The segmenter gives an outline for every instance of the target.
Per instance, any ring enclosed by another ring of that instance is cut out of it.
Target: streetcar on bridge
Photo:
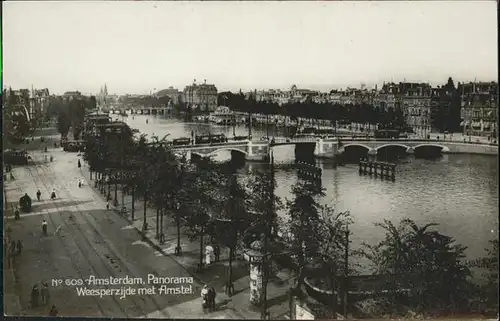
[[[228,141],[228,138],[223,134],[209,134],[207,135],[196,135],[195,138],[195,143],[198,144],[202,144],[219,143],[223,143]]]

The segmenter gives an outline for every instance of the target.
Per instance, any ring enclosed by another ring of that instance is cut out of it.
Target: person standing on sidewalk
[[[40,293],[41,298],[41,302],[44,306],[45,305],[49,303],[50,296],[48,286],[48,284],[44,282],[42,282],[42,287]]]
[[[46,235],[47,237],[47,229],[48,225],[45,219],[43,219],[42,224],[42,231],[45,237]]]
[[[9,252],[11,256],[14,256],[16,252],[16,242],[15,240],[11,240],[10,243]]]
[[[39,202],[41,198],[41,192],[38,188],[36,195]]]
[[[106,209],[109,210],[110,206],[109,201],[107,201],[106,204]]]
[[[215,289],[211,286],[208,291],[208,305],[210,310],[213,311],[215,310],[215,301],[216,293]]]
[[[23,247],[22,241],[20,240],[18,240],[17,243],[17,254],[20,255],[22,251]]]
[[[214,248],[215,262],[219,262],[220,260],[220,247],[217,243],[216,245],[215,243]]]
[[[78,159],[78,163],[77,163],[79,170],[81,168],[81,164],[80,159]]]
[[[37,285],[35,284],[32,289],[31,294],[31,306],[35,308],[38,307],[39,303],[39,290]]]
[[[208,304],[208,286],[206,285],[205,284],[201,291],[202,304],[202,308],[205,309],[207,308]]]
[[[51,194],[51,198],[53,201],[56,197],[55,189],[54,188]]]

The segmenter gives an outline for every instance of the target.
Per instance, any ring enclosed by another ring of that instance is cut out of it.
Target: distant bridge
[[[116,107],[106,108],[113,114],[118,114],[126,112],[127,113],[131,114],[152,115],[164,115],[169,113],[172,109],[171,107],[149,107],[144,106],[140,107]]]

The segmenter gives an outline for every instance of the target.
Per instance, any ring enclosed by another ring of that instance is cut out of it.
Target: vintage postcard
[[[339,2],[281,2],[3,1],[3,78],[2,97],[3,149],[4,316],[183,319],[333,319],[498,318],[498,94],[497,3],[493,1]]]

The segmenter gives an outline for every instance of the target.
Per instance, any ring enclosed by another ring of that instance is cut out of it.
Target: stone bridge
[[[223,143],[193,145],[173,146],[172,149],[176,152],[186,152],[192,156],[195,155],[201,157],[208,157],[222,151],[231,151],[232,155],[234,153],[240,154],[245,157],[246,160],[265,161],[269,160],[269,151],[270,147],[268,142],[254,142],[247,140],[243,141],[231,141]]]
[[[368,150],[368,155],[376,155],[380,149],[388,147],[397,147],[404,148],[406,152],[411,154],[420,148],[436,148],[440,149],[441,153],[459,153],[482,154],[498,155],[498,146],[493,146],[492,144],[470,143],[457,142],[433,140],[397,139],[391,140],[383,139],[344,139],[341,140],[342,144],[339,150],[341,154],[348,148],[354,146],[362,147]]]
[[[262,161],[268,161],[270,150],[275,147],[286,145],[295,145],[295,150],[296,156],[302,153],[311,153],[313,150],[314,156],[321,158],[333,158],[342,153],[347,149],[354,146],[362,147],[368,150],[369,155],[375,155],[384,148],[394,146],[402,148],[408,153],[413,154],[417,149],[425,147],[438,148],[443,153],[465,153],[498,155],[498,146],[494,146],[486,144],[472,144],[456,142],[447,142],[441,141],[398,139],[394,140],[384,139],[350,139],[333,137],[321,138],[310,137],[293,139],[280,137],[275,137],[273,142],[261,140],[230,141],[223,143],[192,145],[173,146],[174,151],[181,152],[187,152],[191,155],[195,155],[201,157],[207,157],[215,154],[221,151],[229,150],[233,153],[239,154],[247,160]],[[308,148],[300,148],[305,145]]]

